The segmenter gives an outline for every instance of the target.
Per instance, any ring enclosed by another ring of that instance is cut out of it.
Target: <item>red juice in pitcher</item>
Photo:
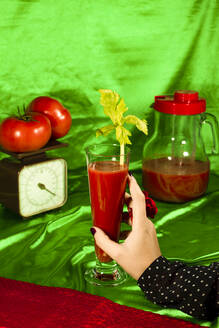
[[[90,194],[91,206],[93,222],[93,225],[101,228],[113,241],[118,241],[120,232],[120,226],[124,201],[124,195],[126,187],[128,172],[128,167],[126,164],[122,165],[117,161],[102,161],[89,164],[88,171]],[[100,262],[104,262],[106,263],[113,260],[95,244],[96,255]]]
[[[160,158],[158,159],[147,160],[143,162],[143,183],[144,187],[149,193],[149,195],[157,199],[169,202],[174,202],[179,203],[189,201],[198,197],[204,194],[207,188],[209,175],[209,161],[204,162],[196,160],[193,161],[184,159],[180,165],[180,159],[176,158],[171,160],[167,158]]]

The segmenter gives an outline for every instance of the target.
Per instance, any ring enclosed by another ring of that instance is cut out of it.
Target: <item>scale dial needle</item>
[[[38,187],[42,190],[45,190],[54,196],[55,196],[57,195],[48,189],[46,187],[43,183],[38,183]]]

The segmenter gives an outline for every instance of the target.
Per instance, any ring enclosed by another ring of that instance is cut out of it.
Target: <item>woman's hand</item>
[[[113,241],[99,228],[95,227],[91,228],[93,234],[97,245],[112,258],[130,275],[137,280],[145,270],[145,269],[149,267],[152,262],[161,255],[155,228],[152,222],[148,219],[146,214],[145,197],[138,184],[133,176],[129,176],[128,178],[130,194],[126,194],[126,202],[130,208],[132,208],[133,217],[132,224],[132,230],[124,242],[125,243],[119,244]]]

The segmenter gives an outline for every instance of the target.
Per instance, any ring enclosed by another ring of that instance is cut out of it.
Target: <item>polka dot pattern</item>
[[[206,320],[213,320],[219,313],[219,263],[213,263],[209,266],[189,266],[184,263],[179,261],[171,262],[161,255],[147,268],[138,280],[138,284],[144,293],[147,299],[160,306],[178,309],[192,316]]]

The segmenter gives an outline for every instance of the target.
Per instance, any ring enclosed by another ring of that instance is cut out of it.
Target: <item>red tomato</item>
[[[55,99],[46,96],[42,96],[36,98],[30,103],[29,108],[30,111],[39,112],[47,116],[49,119],[51,123],[52,131],[52,137],[56,139],[65,136],[68,132],[71,126],[72,120],[70,113],[60,102]]]
[[[0,145],[6,150],[13,152],[19,152],[17,153],[35,151],[43,147],[49,140],[51,136],[51,125],[49,119],[45,116],[39,113],[31,113],[31,112],[27,114],[30,116],[27,120],[21,118],[13,117],[6,118],[0,125]]]

